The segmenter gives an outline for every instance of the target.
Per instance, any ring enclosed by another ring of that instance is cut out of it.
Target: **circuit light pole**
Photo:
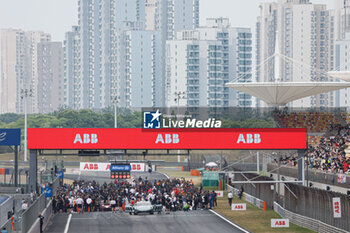
[[[119,102],[119,97],[115,96],[114,98],[113,96],[112,102],[114,106],[114,128],[117,128],[118,127],[117,122],[117,113],[118,115],[117,110],[117,106]]]
[[[175,97],[174,101],[177,102],[177,117],[179,114],[179,104],[181,99],[186,99],[186,92],[175,92],[174,95],[175,93]],[[180,150],[177,151],[178,155],[178,162],[181,162],[180,154]]]
[[[33,90],[31,89],[21,89],[21,99],[23,100],[24,110],[24,117],[25,115],[24,124],[24,161],[27,161],[27,98],[29,98],[33,97]]]

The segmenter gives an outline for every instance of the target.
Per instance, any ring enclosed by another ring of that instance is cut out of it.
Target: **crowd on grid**
[[[59,188],[57,194],[53,199],[53,208],[54,212],[84,212],[103,211],[106,205],[110,207],[114,212],[117,208],[120,211],[125,210],[125,206],[129,204],[132,205],[140,201],[148,201],[152,204],[162,204],[166,212],[184,210],[184,211],[200,209],[210,209],[217,205],[217,194],[213,191],[206,191],[201,188],[195,187],[192,182],[184,179],[169,179],[150,181],[146,179],[139,178],[131,182],[125,181],[116,181],[109,183],[98,184],[97,182],[74,181],[71,185],[65,184]]]
[[[346,143],[350,143],[350,125],[343,127],[339,125],[332,125],[331,128],[332,132],[331,136],[326,136],[322,137],[318,143],[309,146],[306,152],[305,160],[305,164],[311,169],[315,169],[331,173],[343,173],[350,174],[350,158],[346,156],[345,150],[347,147]],[[292,157],[288,158],[282,159],[282,164],[296,166],[298,162],[296,157]]]

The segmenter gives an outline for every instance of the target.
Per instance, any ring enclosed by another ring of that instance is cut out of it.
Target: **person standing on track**
[[[83,211],[83,204],[84,202],[82,198],[80,197],[78,197],[76,201],[77,206],[78,210],[77,211],[78,213],[82,213]]]
[[[86,199],[86,202],[88,209],[89,214],[92,210],[92,198],[91,200],[90,196]]]
[[[110,201],[112,213],[116,213],[116,208],[117,204],[116,206],[116,201],[114,197],[110,200]]]
[[[229,191],[228,195],[227,195],[230,208],[232,205],[233,195],[231,191]]]
[[[43,233],[43,226],[44,216],[41,216],[43,215],[39,212],[38,216],[40,223],[40,233]]]

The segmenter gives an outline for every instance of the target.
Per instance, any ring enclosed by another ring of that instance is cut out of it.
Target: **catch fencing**
[[[338,228],[345,230],[350,231],[350,197],[343,194],[328,191],[312,188],[305,187],[300,185],[290,184],[286,184],[287,188],[285,190],[285,197],[283,205],[286,209],[292,212],[315,219]],[[340,198],[341,206],[341,218],[333,218],[333,204],[332,200],[336,197]]]
[[[244,190],[244,193],[249,194],[254,197],[258,198],[258,199],[266,201],[268,207],[272,209],[273,207],[273,202],[276,200],[273,198],[276,198],[275,191],[271,189],[271,184],[262,184],[264,183],[256,184],[253,183],[249,184],[237,184],[236,189],[238,186],[241,190],[242,186]],[[249,180],[256,181],[269,181],[274,180],[268,177],[258,176],[260,175],[249,173],[237,173],[235,174],[234,175],[234,180],[232,185],[234,185],[235,180],[236,181],[245,181]]]
[[[263,209],[263,205],[264,201],[249,194],[244,192],[242,196],[243,200],[244,200],[256,206],[261,209]],[[228,191],[231,191],[235,196],[239,196],[240,190],[229,185],[227,185],[228,189]]]
[[[263,180],[273,180],[268,177],[259,177],[258,179],[256,174],[244,173],[234,173],[234,179],[230,185],[234,187],[233,191],[237,193],[243,187],[245,193],[249,201],[250,195],[260,200],[266,201],[269,208],[276,208],[275,202],[279,203],[284,209],[296,214],[303,216],[300,219],[305,216],[312,219],[322,222],[324,224],[350,232],[350,196],[338,193],[312,188],[290,183],[286,183],[279,196],[275,185],[264,183],[266,184],[238,184],[235,188],[234,183],[238,181],[245,181],[250,180],[254,181]],[[341,200],[341,218],[333,218],[333,198],[338,196]],[[256,202],[256,200],[252,199],[248,202]],[[283,209],[278,212],[283,213]],[[295,216],[296,221],[299,219]]]
[[[324,223],[318,220],[301,215],[292,212],[285,209],[278,204],[278,203],[274,202],[274,209],[278,214],[284,218],[289,219],[289,221],[299,226],[307,228],[317,232],[324,233],[331,233],[329,232],[336,233],[348,233],[348,231],[341,229],[335,227]]]
[[[46,210],[45,209],[47,207],[51,209],[51,200],[48,204],[47,201],[48,201],[45,196],[45,191],[44,193],[40,195],[38,199],[23,213],[22,218],[22,232],[29,232],[29,230],[37,220],[38,218],[38,212],[43,213],[44,209],[46,213],[48,213],[51,217],[51,212]],[[55,194],[60,185],[60,181],[59,177],[56,177],[54,181],[52,183],[52,193]]]
[[[306,167],[305,178],[305,179],[312,182],[316,182],[331,185],[338,186],[344,188],[350,189],[350,175],[346,174],[344,174],[346,177],[346,182],[344,183],[338,183],[338,174],[328,173],[323,172],[315,169],[307,169]],[[281,166],[280,169],[280,174],[283,176],[287,176],[291,177],[298,178],[298,172],[297,167],[287,166]],[[273,171],[273,173],[277,173],[278,167],[277,165],[273,164],[268,164],[267,168],[269,172]]]
[[[0,226],[5,223],[8,219],[8,212],[13,210],[13,197],[9,196],[8,195],[7,200],[5,200],[0,206]]]
[[[28,232],[31,227],[34,223],[38,217],[38,213],[43,211],[45,209],[46,205],[46,200],[45,193],[44,193],[40,195],[37,200],[35,200],[33,204],[23,213],[22,218],[22,232]]]
[[[53,182],[52,185],[52,193],[55,194],[57,190],[60,186],[61,181],[59,177],[56,177]]]

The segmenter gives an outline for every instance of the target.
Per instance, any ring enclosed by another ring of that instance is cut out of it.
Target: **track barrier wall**
[[[238,186],[230,188],[236,196],[243,185],[244,191],[243,198],[249,202],[256,205],[256,200],[250,196],[267,202],[269,207],[273,208],[277,212],[283,217],[290,218],[292,223],[312,229],[309,225],[313,224],[319,227],[318,232],[350,232],[350,197],[343,194],[312,188],[290,183],[285,184],[283,191],[284,195],[279,197],[276,192],[276,188],[271,189],[271,184],[255,184],[238,184]],[[247,181],[247,179],[253,179],[254,181],[263,180],[272,180],[267,177],[261,177],[254,179],[258,175],[249,173],[236,173],[233,182],[238,180]],[[340,198],[341,206],[341,218],[333,218],[333,205],[332,201],[334,197]],[[305,222],[309,221],[308,225],[303,225],[303,218]],[[337,231],[330,230],[334,228]],[[279,202],[279,205],[274,204]],[[270,204],[272,201],[272,207]]]
[[[285,201],[284,205],[286,209],[292,212],[314,219],[318,220],[324,223],[350,232],[350,197],[343,194],[328,191],[312,188],[310,188],[294,184],[286,184],[289,189],[285,188]],[[333,205],[332,200],[335,196],[341,199],[341,218],[333,218]]]
[[[246,193],[243,193],[243,197],[242,195],[243,200],[244,200],[256,206],[261,209],[265,208],[264,207],[264,203],[267,203],[262,200],[255,197]],[[231,191],[234,195],[238,197],[240,192],[240,190],[229,185],[227,185],[228,191]]]
[[[344,188],[350,189],[350,175],[345,173],[346,177],[346,182],[344,183],[339,183],[337,182],[338,174],[328,173],[323,172],[315,169],[308,169],[305,173],[305,179],[311,182],[316,182],[331,185],[338,186]],[[298,177],[297,172],[298,174],[297,167],[287,166],[281,166],[280,170],[280,174],[286,176],[297,178]],[[267,169],[268,172],[274,170],[274,173],[277,173],[277,170],[278,166],[274,164],[268,164]]]
[[[278,203],[274,202],[274,210],[282,217],[288,219],[293,223],[299,226],[307,228],[317,232],[324,233],[331,233],[329,232],[336,233],[345,233],[350,232],[342,229],[340,229],[335,227],[324,223],[318,220],[301,215],[292,212],[285,209],[278,204]]]
[[[3,202],[0,206],[0,226],[4,224],[8,219],[8,212],[13,210],[13,203],[14,201],[13,197],[9,196],[8,195],[8,199]]]
[[[38,213],[43,211],[45,209],[46,205],[46,200],[45,193],[44,193],[40,195],[37,200],[35,200],[33,204],[23,213],[22,218],[22,232],[29,232],[29,230],[38,218]]]
[[[45,218],[44,221],[44,228],[50,219],[52,215],[52,201],[47,201],[49,200],[45,197],[45,193],[44,193],[39,196],[39,198],[23,213],[22,218],[22,232],[38,232],[39,227],[38,222],[38,214],[40,211]],[[55,194],[60,185],[60,181],[59,177],[56,177],[53,182],[51,188],[52,186],[52,193]]]
[[[255,184],[251,183],[253,184],[237,184],[236,188],[241,189],[243,186],[244,192],[245,194],[249,194],[254,197],[258,198],[258,199],[266,201],[268,207],[272,209],[275,195],[274,194],[275,190],[271,190],[271,184]],[[247,179],[252,179],[255,181],[268,181],[272,180],[271,178],[262,176],[255,179],[258,175],[250,173],[236,173],[234,176],[234,180],[237,181],[247,181]],[[233,184],[234,186],[234,182],[233,180]]]

